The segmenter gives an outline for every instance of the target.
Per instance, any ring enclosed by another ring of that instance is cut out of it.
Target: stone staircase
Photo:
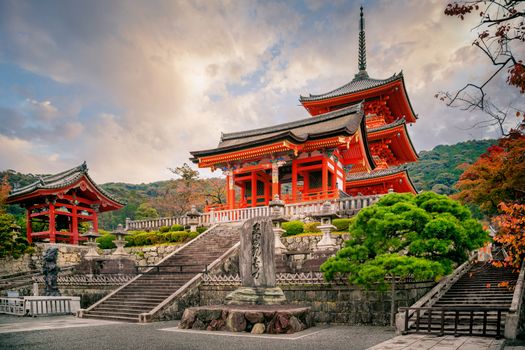
[[[417,317],[410,330],[425,332],[451,334],[465,334],[492,335],[501,336],[505,327],[505,317],[511,306],[515,286],[518,279],[518,273],[515,268],[505,267],[498,268],[487,262],[476,262],[432,305],[432,311],[426,310],[420,310],[421,315],[418,322]],[[497,309],[500,309],[499,318]]]
[[[239,228],[231,224],[222,224],[215,226],[180,248],[146,271],[112,293],[79,314],[80,317],[135,322],[141,321],[140,315],[149,313],[151,318],[152,314],[163,304],[172,299],[174,294],[189,286],[186,285],[198,275],[209,268],[211,263],[215,262],[232,248],[240,240]]]

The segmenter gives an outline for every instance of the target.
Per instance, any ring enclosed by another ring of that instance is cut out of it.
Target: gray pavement
[[[433,335],[409,334],[404,336],[398,336],[370,348],[367,350],[499,350],[503,349],[504,343],[503,339],[497,340],[493,338],[475,337],[461,336],[457,337],[451,336],[442,336],[440,337]]]
[[[249,334],[238,334],[223,332],[206,332],[180,331],[175,328],[179,321],[158,322],[146,324],[132,324],[92,320],[80,326],[79,321],[89,321],[70,316],[29,319],[6,317],[0,315],[0,350],[15,349],[19,350],[48,349],[86,350],[141,349],[149,350],[162,349],[235,349],[272,350],[276,349],[319,350],[339,349],[352,350],[362,350],[393,337],[393,331],[383,327],[360,326],[350,327],[341,326],[327,327],[315,327],[305,331],[291,335],[267,335],[253,336]],[[45,323],[52,323],[45,329],[41,329]]]

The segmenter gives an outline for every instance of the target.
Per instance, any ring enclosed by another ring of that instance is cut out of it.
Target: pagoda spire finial
[[[358,67],[359,71],[357,75],[356,73],[355,79],[361,79],[368,78],[368,75],[366,71],[366,53],[365,30],[365,23],[363,11],[363,6],[361,6],[360,9],[359,35],[359,40],[358,63]]]

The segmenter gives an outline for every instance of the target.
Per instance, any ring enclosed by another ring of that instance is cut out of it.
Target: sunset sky
[[[120,181],[138,183],[173,178],[168,169],[189,161],[189,151],[214,148],[222,133],[265,126],[309,117],[298,101],[299,94],[326,92],[349,82],[357,71],[357,42],[359,5],[365,6],[368,74],[375,78],[386,78],[403,69],[409,97],[420,120],[408,129],[417,151],[466,140],[498,136],[493,130],[469,128],[482,116],[449,108],[433,97],[439,91],[459,89],[467,81],[480,81],[490,73],[488,60],[471,44],[476,36],[476,16],[463,22],[443,15],[446,1],[210,1],[46,1],[0,0],[0,168],[35,173],[53,173],[75,166],[86,160],[93,178],[99,183]],[[491,85],[494,96],[503,101],[517,97],[505,91],[503,77]]]

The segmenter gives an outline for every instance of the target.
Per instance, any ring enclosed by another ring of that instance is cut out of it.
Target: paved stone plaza
[[[172,349],[249,349],[257,350],[280,349],[315,350],[324,349],[362,350],[391,338],[394,334],[389,328],[368,326],[354,327],[339,326],[335,327],[314,327],[299,333],[288,335],[252,335],[248,333],[215,332],[184,330],[176,328],[178,321],[159,322],[144,324],[125,323],[96,320],[78,319],[73,316],[41,318],[21,318],[1,315],[0,320],[0,349],[33,350],[39,349],[52,350],[83,350],[142,349],[147,350]]]
[[[76,318],[72,316],[28,318],[0,315],[0,349],[33,350],[40,349],[53,350],[132,349],[154,350],[159,349],[265,349],[290,349],[307,350],[311,349],[380,350],[497,350],[502,349],[503,341],[490,338],[445,336],[441,337],[418,335],[411,335],[394,337],[394,332],[385,327],[359,326],[318,326],[295,334],[285,335],[254,335],[247,333],[240,333],[181,330],[177,328],[178,321],[159,322],[146,324],[138,324]],[[517,344],[505,347],[505,350],[525,350],[525,346]]]

